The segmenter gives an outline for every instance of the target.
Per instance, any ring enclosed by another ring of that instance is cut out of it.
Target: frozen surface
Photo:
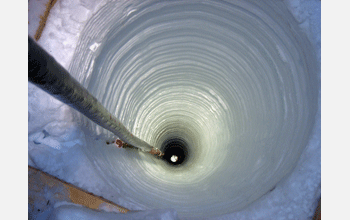
[[[197,149],[202,158],[213,162],[213,166],[207,166],[193,157],[192,167],[176,173],[157,161],[152,161],[139,154],[125,152],[104,144],[104,136],[96,136],[106,132],[88,123],[91,133],[80,127],[80,119],[76,119],[75,112],[65,105],[52,98],[29,83],[29,164],[67,181],[133,210],[167,208],[172,207],[182,214],[183,208],[176,205],[176,199],[183,199],[180,194],[164,203],[163,199],[169,183],[173,183],[171,189],[175,191],[183,184],[189,186],[192,180],[198,183],[191,193],[202,192],[203,198],[213,198],[213,201],[202,201],[202,206],[196,206],[197,201],[188,198],[189,206],[198,212],[205,207],[212,214],[225,212],[223,199],[230,200],[229,192],[238,191],[237,200],[229,203],[242,205],[242,198],[253,192],[245,204],[260,198],[247,207],[241,205],[242,210],[220,216],[216,219],[270,219],[306,219],[312,216],[320,194],[320,111],[316,116],[316,122],[311,135],[301,138],[300,148],[291,151],[272,148],[266,152],[254,147],[254,143],[235,142],[232,138],[245,135],[244,132],[232,137],[227,131],[234,132],[238,124],[246,130],[249,137],[253,134],[260,138],[268,146],[272,146],[268,141],[269,133],[260,133],[266,122],[270,120],[269,128],[285,123],[299,115],[302,119],[304,104],[297,108],[293,107],[294,92],[287,93],[276,100],[272,99],[275,92],[268,89],[274,88],[278,91],[283,91],[274,77],[264,79],[257,75],[250,76],[254,83],[262,79],[270,83],[269,88],[257,83],[255,88],[257,93],[266,94],[255,101],[263,105],[274,106],[270,112],[259,107],[260,113],[256,114],[255,106],[245,100],[254,99],[254,94],[249,93],[249,87],[244,78],[237,81],[236,90],[229,91],[235,99],[230,99],[225,90],[231,90],[225,80],[212,79],[207,73],[200,56],[193,60],[198,51],[206,59],[209,55],[206,50],[201,51],[200,44],[190,45],[192,41],[214,46],[206,49],[212,52],[211,57],[213,69],[219,75],[228,70],[221,67],[233,61],[228,55],[220,57],[221,53],[230,54],[230,48],[221,46],[222,42],[214,38],[202,38],[194,32],[186,32],[187,28],[198,28],[198,33],[203,30],[217,38],[216,32],[229,35],[227,27],[220,25],[208,27],[216,29],[215,33],[206,30],[205,23],[200,23],[195,19],[189,19],[188,26],[182,26],[183,22],[176,23],[176,13],[167,20],[158,20],[158,25],[143,26],[133,20],[143,14],[163,6],[155,3],[154,8],[148,9],[146,3],[141,6],[119,3],[116,8],[103,8],[117,15],[90,23],[91,33],[82,34],[85,23],[107,0],[97,4],[92,1],[63,1],[58,2],[53,8],[45,29],[39,43],[55,57],[67,69],[71,64],[71,70],[80,81],[113,112],[138,136],[156,145],[162,138],[155,135],[175,122],[165,120],[168,118],[177,120],[186,125],[197,139],[189,140],[196,144],[203,145],[199,140],[203,139],[207,145],[235,146],[238,151],[223,147],[215,150],[225,152],[226,157],[232,153],[232,158],[225,159],[222,154],[215,154],[208,149],[203,150]],[[297,22],[315,47],[318,60],[320,62],[320,1],[285,1]],[[292,56],[299,51],[289,52],[287,42],[293,45],[293,39],[272,40],[276,49],[274,53],[267,49],[271,56],[280,57],[275,62],[282,67],[299,61]],[[103,41],[103,36],[108,35],[108,29],[98,30],[95,34],[93,27],[106,25],[120,16],[115,25],[121,25],[129,36],[123,36],[119,50],[119,40],[113,46]],[[212,188],[213,178],[232,185],[232,181],[219,174],[223,172],[229,173],[236,172],[235,176],[240,175],[247,180],[241,187],[223,185],[218,188]],[[82,211],[78,208],[65,207],[55,211],[57,216],[75,213],[82,216],[91,211]],[[260,61],[262,71],[270,66],[258,57],[260,44],[252,44],[250,55]],[[119,57],[136,57],[130,64],[128,60],[120,60],[106,67],[103,61]],[[79,38],[84,36],[77,52],[83,54],[74,58],[76,63],[70,63]],[[297,86],[303,87],[303,80],[283,78],[283,71],[278,72],[286,84],[292,79]],[[192,74],[185,83],[181,81],[186,75],[177,76],[173,73],[181,72],[186,73],[190,69]],[[238,163],[243,159],[239,169],[225,166],[228,160]],[[161,109],[175,109],[176,114],[170,110],[158,118],[157,106]],[[171,61],[177,64],[169,72],[163,71],[167,66],[162,61],[166,63]],[[253,153],[239,150],[240,143],[242,147],[251,144]],[[172,25],[179,30],[173,34],[165,31]],[[186,130],[172,129],[173,134],[184,135]],[[296,167],[290,176],[279,181],[284,175],[289,173],[296,162]],[[175,47],[167,47],[167,39],[173,39]],[[152,63],[152,59],[159,61],[153,69],[146,64]],[[176,55],[180,51],[184,59],[175,59],[170,55]],[[253,176],[247,176],[239,170],[253,171]],[[309,104],[300,93],[299,102]],[[107,53],[115,47],[117,56]],[[212,19],[220,21],[220,16],[214,13]],[[241,45],[249,44],[249,39],[242,39]],[[157,79],[157,74],[166,76],[173,80],[163,78]],[[311,102],[311,109],[315,107],[319,109],[319,104]],[[240,108],[245,109],[245,113],[237,117]],[[308,143],[299,160],[298,155],[302,152],[304,143]],[[172,216],[173,211],[158,211]],[[173,54],[166,54],[164,48],[172,50]],[[192,61],[196,61],[197,67],[191,69]],[[272,154],[275,159],[275,163],[269,164]],[[139,8],[146,8],[141,14],[135,9]],[[211,192],[218,193],[219,198],[212,197]],[[147,202],[150,198],[155,201],[152,206]],[[204,75],[195,75],[200,68]],[[96,66],[105,69],[101,72],[96,70]],[[119,70],[119,78],[112,75]],[[136,179],[133,183],[128,182],[128,178]],[[183,69],[176,69],[176,66],[187,66]],[[251,164],[245,164],[244,161],[255,161]],[[165,89],[157,88],[157,85],[163,85]],[[232,106],[235,106],[235,114],[232,114]],[[130,31],[134,24],[136,32]],[[295,71],[291,65],[290,75]],[[185,122],[181,122],[181,117],[187,118]],[[282,166],[291,167],[283,171]],[[147,74],[140,75],[140,69]],[[207,118],[212,124],[205,124]],[[266,154],[265,158],[255,156]],[[115,162],[117,157],[123,163]],[[78,66],[87,61],[88,65]],[[267,16],[265,22],[272,21]],[[263,182],[264,175],[269,177]],[[196,18],[202,18],[199,12]],[[184,38],[192,34],[193,38]],[[247,62],[243,58],[239,63]],[[253,124],[245,119],[249,117]],[[92,217],[98,214],[90,212]],[[235,37],[240,41],[240,34]],[[171,102],[161,97],[168,97]],[[240,99],[240,104],[233,104]],[[256,187],[253,180],[259,183]],[[229,42],[230,38],[222,38]],[[218,134],[221,139],[215,139]],[[262,13],[256,9],[255,13]],[[286,143],[293,143],[289,139]],[[266,40],[265,45],[271,42]]]

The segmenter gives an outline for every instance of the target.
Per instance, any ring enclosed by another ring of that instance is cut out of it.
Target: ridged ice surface
[[[86,152],[104,177],[107,183],[115,188],[115,192],[146,208],[154,209],[175,208],[180,216],[202,218],[231,212],[242,209],[269,191],[284,177],[292,171],[309,139],[317,107],[317,68],[312,47],[293,19],[284,4],[280,2],[250,1],[245,0],[232,2],[216,1],[180,1],[129,3],[111,2],[102,7],[87,24],[83,31],[70,67],[70,72],[138,137],[158,148],[166,140],[177,137],[186,141],[189,147],[188,163],[178,168],[171,167],[166,163],[139,152],[116,149],[105,145],[103,139],[95,140],[98,134],[112,135],[82,118],[92,131]]]

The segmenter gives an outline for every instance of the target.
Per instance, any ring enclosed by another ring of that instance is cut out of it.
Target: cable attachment
[[[136,149],[135,147],[126,143],[119,139],[115,139],[117,140],[110,142],[112,143],[118,148],[129,148],[133,149],[132,148]],[[164,155],[159,149],[153,147],[151,150],[152,151],[144,151],[146,152],[156,156],[161,157]],[[108,142],[107,144],[109,144]]]
[[[163,154],[159,149],[153,147],[151,151],[149,153],[156,156],[160,157],[164,156],[164,152]]]
[[[135,147],[126,143],[119,139],[117,139],[113,141],[112,140],[111,144],[115,144],[113,145],[116,146],[118,148],[135,148]],[[109,142],[107,142],[105,143],[110,144]]]

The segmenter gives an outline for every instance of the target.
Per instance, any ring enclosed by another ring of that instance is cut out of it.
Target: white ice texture
[[[132,210],[148,210],[144,212],[125,214],[122,219],[172,219],[181,218],[242,219],[310,219],[315,210],[320,193],[320,112],[318,80],[320,75],[320,0],[291,0],[262,3],[255,1],[237,1],[233,4],[211,1],[198,5],[189,3],[144,1],[121,1],[61,0],[53,7],[39,43],[66,68],[137,136],[156,146],[171,136],[178,136],[187,140],[193,153],[188,166],[175,170],[142,154],[115,148],[105,144],[106,137],[111,137],[108,132],[92,124],[68,107],[29,83],[28,88],[29,113],[28,160],[31,165]],[[120,214],[95,211],[71,204],[64,204],[50,210],[46,215],[54,219],[118,219]],[[310,54],[316,61],[302,59],[303,52]],[[306,67],[316,67],[311,70]]]

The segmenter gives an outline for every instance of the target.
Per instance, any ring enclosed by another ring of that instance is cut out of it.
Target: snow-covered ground
[[[28,82],[28,164],[103,197],[129,209],[138,210],[143,208],[119,198],[115,198],[111,192],[111,187],[105,183],[100,175],[92,165],[82,150],[85,143],[84,133],[74,121],[71,109],[34,86]],[[291,176],[276,186],[276,188],[245,209],[228,215],[218,217],[217,219],[309,219],[314,213],[321,191],[321,172],[320,168],[321,156],[321,126],[320,117],[321,113],[319,109],[315,126],[309,143]],[[51,11],[46,26],[38,43],[57,59],[64,67],[68,69],[76,45],[85,23],[106,1],[97,1],[59,0]],[[290,10],[316,49],[319,62],[321,61],[321,2],[317,0],[284,0]],[[37,7],[32,0],[29,3],[29,22],[37,23],[37,10],[42,10],[42,7]],[[29,25],[29,34],[33,37],[36,27]],[[175,217],[170,210],[168,219]]]

